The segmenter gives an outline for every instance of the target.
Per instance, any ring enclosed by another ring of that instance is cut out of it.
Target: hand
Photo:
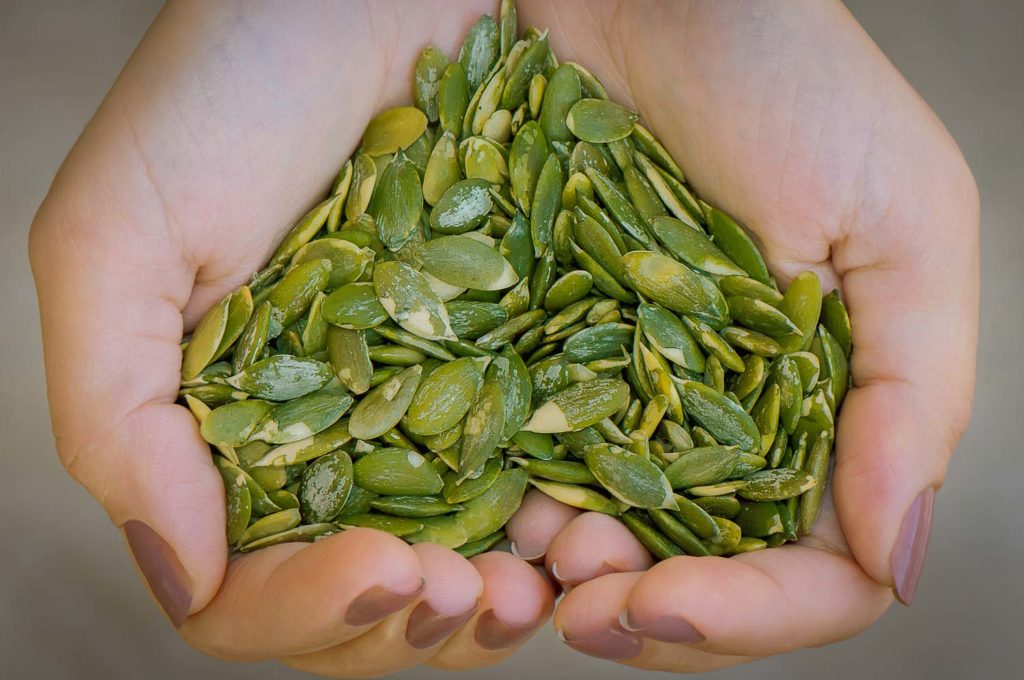
[[[429,545],[412,547],[380,531],[350,530],[318,543],[276,546],[227,562],[223,485],[190,412],[176,403],[181,355],[178,344],[204,311],[260,268],[289,227],[322,196],[374,112],[410,99],[409,74],[419,50],[431,42],[454,54],[467,27],[494,2],[363,3],[286,6],[239,3],[170,3],[160,14],[62,168],[32,228],[31,257],[39,294],[51,409],[58,450],[67,470],[102,503],[114,524],[122,529],[152,592],[191,645],[219,657],[243,660],[278,658],[297,668],[334,676],[378,675],[425,662],[448,668],[476,667],[505,658],[546,620],[552,608],[552,587],[534,568],[507,554],[487,554],[467,561],[452,551]]]
[[[603,515],[575,513],[534,492],[508,529],[520,555],[545,559],[548,570],[567,586],[577,585],[558,606],[554,623],[570,645],[586,653],[654,670],[703,671],[854,635],[878,618],[896,596],[908,605],[913,598],[928,538],[934,494],[971,412],[978,314],[978,200],[976,186],[954,142],[936,118],[839,2],[534,2],[519,3],[523,25],[551,26],[552,47],[561,59],[582,62],[602,78],[613,98],[632,104],[679,162],[697,191],[753,231],[782,286],[806,268],[818,272],[826,292],[840,286],[852,316],[854,389],[848,393],[838,425],[832,507],[824,510],[813,533],[791,546],[728,558],[677,557],[650,568],[652,559],[621,524]]]

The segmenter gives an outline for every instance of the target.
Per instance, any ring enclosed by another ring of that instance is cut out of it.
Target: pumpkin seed
[[[369,122],[363,136],[362,151],[372,157],[393,154],[412,145],[426,130],[428,120],[426,115],[415,107],[396,107],[382,112]]]
[[[362,488],[380,494],[396,496],[432,496],[440,493],[443,487],[443,481],[437,472],[422,455],[410,450],[398,448],[377,449],[358,459],[353,466],[354,482]]]
[[[212,307],[182,345],[181,399],[193,412],[225,481],[229,540],[237,551],[322,538],[351,525],[379,528],[413,543],[433,541],[472,556],[497,544],[528,483],[563,503],[619,517],[654,555],[729,555],[784,544],[810,529],[822,501],[838,412],[850,383],[850,319],[837,290],[822,298],[818,278],[807,272],[780,293],[753,239],[729,216],[699,199],[662,143],[578,63],[558,64],[546,32],[529,27],[519,40],[515,3],[502,0],[498,20],[485,15],[475,23],[453,62],[435,47],[422,49],[413,67],[412,105],[382,110],[366,128],[360,148],[343,165],[328,193],[287,232],[264,268]]]
[[[518,276],[510,263],[495,250],[473,239],[460,236],[447,236],[428,241],[420,245],[416,251],[416,256],[425,270],[443,281],[452,285],[483,290],[502,290],[514,285],[518,280]]]
[[[368,440],[381,436],[400,422],[412,403],[420,382],[422,371],[422,365],[416,365],[406,369],[370,391],[356,406],[351,415],[349,422],[349,431],[351,435],[360,439]]]

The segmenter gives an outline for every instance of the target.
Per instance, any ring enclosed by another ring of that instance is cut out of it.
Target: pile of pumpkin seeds
[[[414,542],[432,541],[472,556],[497,545],[529,486],[569,505],[618,517],[656,557],[735,554],[781,544],[811,530],[823,501],[837,411],[849,386],[850,321],[837,290],[824,297],[817,276],[804,272],[781,293],[752,239],[727,214],[696,197],[679,166],[632,111],[611,101],[598,79],[577,63],[558,64],[545,33],[530,28],[519,39],[515,6],[506,0],[497,21],[487,14],[472,26],[455,61],[434,47],[424,49],[414,69],[414,106],[386,110],[371,121],[354,156],[344,164],[328,197],[306,214],[284,239],[265,268],[208,312],[184,344],[181,397],[196,416],[226,485],[228,542],[242,552],[285,542],[315,540],[352,527],[373,527]]]

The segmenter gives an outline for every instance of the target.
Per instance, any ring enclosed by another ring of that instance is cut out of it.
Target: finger
[[[369,677],[396,672],[416,665],[430,658],[436,649],[469,620],[476,611],[483,592],[483,579],[470,562],[451,550],[432,544],[420,544],[413,547],[421,563],[426,584],[421,596],[398,612],[388,617],[368,631],[349,641],[314,653],[283,659],[285,664],[304,671],[330,677],[346,678]]]
[[[564,586],[572,586],[605,574],[616,572],[644,571],[653,563],[652,557],[627,528],[615,518],[598,512],[589,512],[580,515],[571,521],[552,543],[546,555],[546,563],[549,573]]]
[[[559,502],[535,489],[527,493],[520,508],[506,526],[507,535],[511,542],[511,549],[513,554],[527,561],[535,561],[543,558],[552,542],[571,520],[580,514],[579,510]]]
[[[640,577],[631,592],[621,621],[626,628],[644,638],[725,655],[767,656],[805,647],[816,646],[844,639],[866,628],[881,615],[893,600],[889,590],[873,581],[850,557],[816,545],[813,537],[807,537],[799,544],[727,558],[713,557],[677,557],[661,562]]]
[[[941,152],[915,148],[919,179],[926,185],[947,187],[934,205],[895,206],[874,230],[868,220],[832,255],[849,308],[853,333],[852,377],[854,386],[843,403],[837,431],[834,497],[842,527],[856,559],[879,582],[893,586],[899,599],[908,605],[913,599],[925,556],[936,489],[941,485],[952,453],[969,420],[975,373],[978,302],[978,192],[965,165],[941,158]],[[933,229],[923,233],[917,228],[924,219]],[[877,229],[894,235],[889,239],[877,238]]]
[[[474,557],[471,561],[484,580],[484,591],[478,611],[474,618],[451,637],[429,662],[432,666],[453,670],[475,668],[496,663],[508,657],[543,625],[551,614],[554,601],[554,590],[550,582],[535,568],[508,553],[490,552]]]
[[[749,659],[742,657],[721,656],[697,649],[646,639],[622,626],[620,618],[629,601],[631,592],[645,575],[639,572],[634,573],[608,574],[582,584],[572,590],[560,603],[555,613],[554,624],[560,638],[573,649],[593,657],[616,661],[639,668],[679,672],[705,671],[732,665]]]
[[[224,572],[227,557],[223,485],[190,412],[174,403],[180,378],[182,320],[178,310],[188,299],[192,276],[179,252],[145,229],[127,240],[102,230],[66,228],[55,204],[47,202],[36,221],[46,227],[33,233],[33,266],[39,297],[51,416],[58,451],[68,472],[101,502],[115,526],[121,527],[152,593],[177,627],[212,598]],[[80,226],[93,224],[93,207],[82,206],[74,218],[84,220]],[[125,179],[124,192],[130,191],[131,179]]]
[[[409,605],[424,589],[424,573],[415,551],[403,541],[383,532],[367,529],[351,529],[312,544],[288,544],[271,547],[238,558],[229,565],[222,588],[210,605],[187,621],[180,632],[195,647],[218,657],[241,660],[257,660],[308,653],[338,645],[364,633],[369,627]]]

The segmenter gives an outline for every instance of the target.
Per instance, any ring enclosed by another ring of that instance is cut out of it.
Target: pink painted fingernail
[[[146,580],[152,593],[160,604],[175,627],[180,627],[186,619],[192,602],[190,578],[171,547],[164,539],[145,523],[137,520],[130,520],[124,524],[122,528],[136,563]]]
[[[374,623],[404,608],[419,596],[425,585],[422,578],[419,585],[414,591],[405,593],[395,592],[380,586],[371,587],[356,598],[350,604],[345,615],[345,622],[350,625],[356,626]]]
[[[493,610],[487,610],[479,618],[476,625],[475,638],[477,644],[486,649],[493,650],[505,649],[513,646],[530,636],[538,627],[536,623],[519,626],[514,626],[499,619]]]
[[[638,633],[643,637],[664,642],[684,644],[692,644],[701,642],[705,640],[705,636],[683,617],[675,615],[668,615],[656,618],[648,623],[636,623],[627,611],[620,614],[620,623],[624,629]]]
[[[909,606],[913,601],[922,571],[931,530],[934,505],[935,489],[930,487],[921,493],[912,504],[906,514],[901,525],[891,557],[891,565],[897,598],[905,605]]]
[[[432,647],[441,642],[469,620],[477,610],[477,603],[464,612],[454,615],[447,615],[436,612],[430,603],[424,601],[417,605],[409,616],[405,636],[408,643],[416,649],[426,649]]]
[[[628,659],[636,656],[641,652],[643,643],[637,636],[623,628],[616,622],[604,629],[593,634],[579,638],[575,638],[559,630],[559,635],[566,644],[579,651],[590,656],[615,661]]]

